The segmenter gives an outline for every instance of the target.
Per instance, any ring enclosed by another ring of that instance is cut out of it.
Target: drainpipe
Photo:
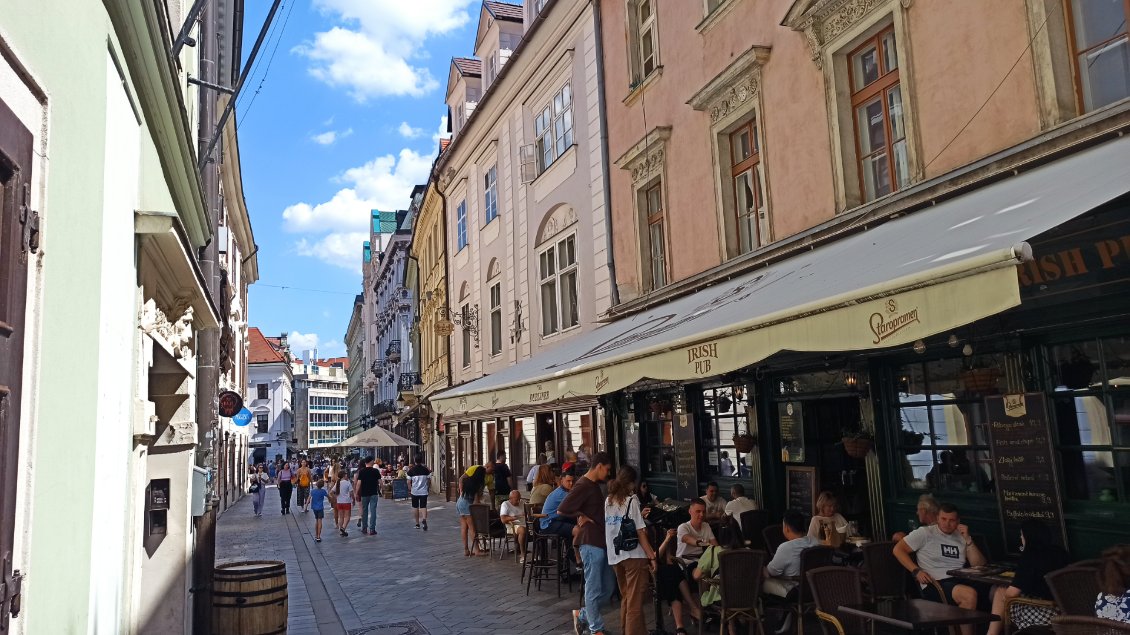
[[[605,79],[604,74],[602,32],[601,0],[590,0],[593,11],[595,38],[595,54],[597,58],[596,68],[598,89],[598,111],[599,115],[602,174],[604,181],[603,195],[604,203],[604,217],[606,225],[606,257],[611,287],[611,306],[615,307],[619,302],[619,297],[613,251],[613,233],[609,149],[609,141]]]
[[[443,261],[444,297],[444,306],[449,310],[447,305],[449,301],[447,287],[449,281],[448,252],[448,232],[446,220],[447,196],[439,186],[439,174],[435,169],[439,164],[441,157],[437,157],[430,179],[435,185],[435,190],[441,199],[440,222],[442,230],[441,234],[444,254]],[[449,385],[452,385],[452,360],[450,341],[446,358],[447,374]],[[447,481],[446,474],[440,474],[444,487],[449,488],[451,484]],[[446,498],[451,499],[451,492],[446,492]],[[447,465],[447,469],[452,469],[452,465]],[[435,441],[439,443],[438,434]],[[437,460],[437,468],[441,463]],[[444,451],[440,448],[439,452]]]

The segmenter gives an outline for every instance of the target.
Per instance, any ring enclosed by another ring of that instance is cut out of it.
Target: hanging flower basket
[[[999,378],[1001,373],[997,368],[974,368],[963,371],[960,376],[962,385],[968,393],[982,394],[988,394],[996,391]]]
[[[903,454],[908,455],[915,455],[921,451],[925,436],[923,433],[914,432],[906,429],[900,430],[902,450]]]
[[[851,458],[862,459],[874,448],[874,441],[866,437],[850,437],[844,436],[842,441],[845,451]]]
[[[1083,389],[1088,388],[1090,384],[1095,371],[1095,365],[1088,359],[1081,357],[1063,363],[1059,365],[1060,377],[1063,385],[1070,389]]]
[[[740,453],[750,453],[757,444],[757,438],[747,432],[743,433],[735,434],[732,438],[735,449]]]

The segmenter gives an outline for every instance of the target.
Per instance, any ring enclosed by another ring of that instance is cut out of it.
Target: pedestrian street
[[[579,607],[579,585],[575,582],[571,594],[565,585],[558,599],[555,585],[545,583],[541,591],[533,587],[528,598],[512,553],[505,558],[464,557],[458,544],[459,530],[453,503],[444,502],[441,494],[431,496],[428,519],[429,531],[415,530],[409,501],[381,500],[378,507],[378,536],[361,536],[355,508],[348,538],[339,536],[327,516],[320,544],[314,541],[314,516],[292,506],[292,515],[280,515],[277,489],[271,485],[267,492],[263,518],[254,517],[250,495],[245,497],[219,517],[217,531],[217,563],[248,560],[279,560],[286,563],[289,595],[288,630],[289,635],[334,634],[363,635],[567,635],[572,633],[570,610]],[[608,624],[618,624],[618,605],[614,604],[603,613]]]

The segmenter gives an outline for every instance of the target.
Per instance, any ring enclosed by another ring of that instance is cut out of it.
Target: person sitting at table
[[[683,610],[685,607],[694,619],[702,621],[702,610],[683,570],[676,559],[676,552],[679,546],[678,530],[669,528],[657,552],[656,589],[657,600],[661,602],[665,601],[669,603],[676,628],[675,635],[686,635],[685,620]]]
[[[829,546],[839,547],[847,536],[848,524],[846,520],[838,511],[838,500],[831,491],[823,491],[818,496],[815,507],[817,513],[811,520],[808,530],[808,536],[822,541]]]
[[[681,524],[677,530],[678,546],[676,556],[684,560],[691,561],[698,560],[706,546],[718,546],[718,543],[709,524],[705,520],[706,507],[704,501],[699,498],[691,502],[689,509],[690,520]]]
[[[1130,624],[1130,545],[1120,544],[1107,549],[1102,554],[1102,564],[1099,570],[1100,592],[1097,597],[1095,605],[1095,616]]]
[[[701,499],[705,507],[705,518],[708,522],[720,520],[725,513],[727,500],[719,494],[719,488],[716,482],[711,481],[707,484],[705,494]]]
[[[738,483],[731,486],[731,493],[732,499],[725,504],[724,513],[728,516],[734,518],[740,531],[741,528],[741,516],[744,512],[758,509],[757,502],[745,497],[745,489],[742,484]]]
[[[562,472],[569,471],[576,471],[573,469],[576,465],[577,461],[577,454],[571,450],[565,450],[565,459],[562,465]]]
[[[546,464],[541,464],[538,468],[537,472],[534,478],[531,482],[532,487],[529,500],[530,505],[543,504],[548,496],[557,486],[557,481],[550,466]]]
[[[930,494],[924,494],[919,497],[916,508],[917,522],[919,526],[927,526],[935,524],[938,512],[939,505],[937,500]],[[897,542],[906,536],[906,532],[899,531],[892,534],[892,541]]]
[[[543,505],[542,510],[543,517],[540,522],[542,533],[554,534],[571,540],[577,522],[573,519],[559,516],[557,510],[561,503],[572,489],[575,481],[572,471],[566,471],[558,480],[559,486],[548,495]]]
[[[922,588],[923,598],[941,602],[948,602],[967,609],[975,609],[978,605],[978,596],[988,589],[981,589],[977,584],[958,580],[950,576],[948,571],[965,566],[967,561],[971,566],[983,566],[988,561],[970,537],[967,525],[961,524],[958,508],[949,502],[940,505],[937,524],[918,528],[897,543],[893,549],[893,553],[903,567],[910,571]],[[945,599],[938,597],[937,591],[931,581],[937,581],[946,595]],[[963,625],[962,632],[966,635],[973,635],[972,625]],[[912,556],[916,555],[917,563]]]
[[[1039,520],[1031,519],[1022,522],[1020,539],[1021,557],[1010,586],[995,586],[992,591],[992,612],[1003,618],[1008,599],[1018,597],[1051,600],[1052,596],[1044,577],[1048,573],[1062,568],[1070,564],[1070,556],[1056,541],[1050,527]],[[1057,612],[1054,607],[1040,606],[1033,604],[1017,603],[1011,606],[1010,615],[1013,630],[1022,630],[1033,626],[1049,624]],[[990,622],[986,635],[999,635],[1003,628],[1003,622]]]
[[[527,531],[521,497],[519,490],[511,490],[508,499],[502,502],[499,509],[500,520],[504,525],[507,533],[514,536],[519,554],[519,564],[524,564],[526,557],[526,539]]]
[[[762,592],[784,599],[798,584],[800,569],[800,555],[805,549],[823,544],[820,540],[807,534],[804,514],[791,509],[784,514],[782,522],[782,532],[787,540],[779,546],[763,572],[764,578]],[[783,633],[789,630],[792,624],[792,611],[786,614],[776,633]]]

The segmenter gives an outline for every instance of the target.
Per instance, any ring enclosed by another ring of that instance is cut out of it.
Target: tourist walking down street
[[[354,490],[353,483],[349,480],[347,472],[343,469],[338,472],[336,485],[333,492],[335,503],[335,526],[339,531],[340,535],[344,537],[348,536],[347,527],[351,517],[352,502],[354,497]]]
[[[358,492],[357,497],[360,501],[361,531],[362,535],[376,536],[377,507],[380,495],[381,476],[378,470],[373,466],[374,457],[367,457],[364,461],[364,466],[358,470],[356,479]]]
[[[321,542],[321,536],[323,524],[325,502],[329,495],[326,489],[324,480],[318,480],[310,495],[310,508],[313,512],[315,520],[315,542]]]
[[[266,489],[269,479],[264,466],[260,464],[252,468],[249,480],[249,493],[252,497],[254,513],[255,517],[261,517],[266,495]]]
[[[459,516],[461,541],[465,556],[486,556],[487,554],[478,549],[475,539],[475,532],[472,519],[470,506],[477,502],[486,482],[486,478],[493,469],[493,464],[489,463],[484,466],[473,466],[461,477],[459,485],[459,495],[456,502],[456,509]]]
[[[313,481],[312,472],[307,461],[303,459],[300,463],[296,473],[297,493],[297,505],[304,513],[309,511],[309,501],[310,487]]]
[[[278,474],[278,488],[281,501],[281,513],[285,515],[290,513],[291,498],[293,487],[294,472],[290,468],[289,464],[284,463]]]
[[[615,478],[609,485],[604,509],[607,552],[607,561],[613,568],[622,598],[620,610],[620,631],[622,635],[647,635],[643,604],[645,594],[651,580],[650,573],[656,571],[656,553],[648,539],[639,501],[635,494],[637,471],[629,465],[621,465]]]
[[[586,622],[590,635],[604,635],[604,625],[601,610],[609,601],[614,589],[615,579],[607,557],[605,530],[605,498],[599,485],[608,478],[611,467],[611,456],[606,452],[599,452],[594,455],[589,470],[576,483],[557,509],[558,516],[576,518],[579,535],[577,540],[583,567],[585,588],[584,595],[585,607],[573,612],[574,629],[579,633]]]
[[[425,458],[423,453],[418,453],[415,457],[414,464],[407,473],[411,486],[411,500],[416,529],[422,528],[426,532],[428,528],[427,521],[427,513],[428,495],[430,491],[431,475],[431,470],[424,465]]]

